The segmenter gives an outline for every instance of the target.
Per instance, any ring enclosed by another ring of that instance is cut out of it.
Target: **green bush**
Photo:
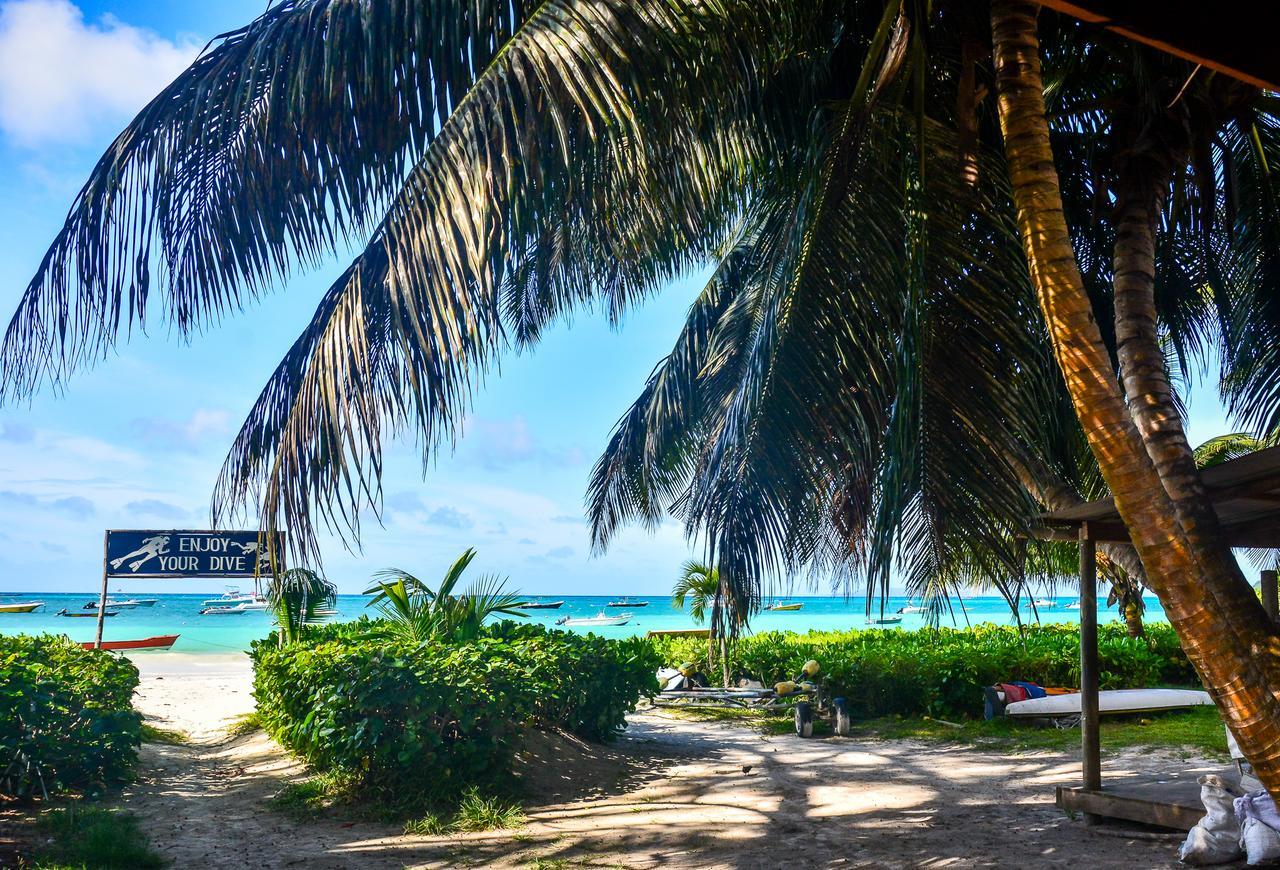
[[[768,684],[795,677],[806,660],[815,659],[821,664],[827,692],[847,698],[858,716],[871,717],[896,714],[964,717],[982,715],[981,686],[1009,680],[1029,680],[1047,686],[1077,686],[1079,682],[1079,627],[1052,625],[1024,627],[983,625],[968,629],[877,629],[799,634],[772,632],[742,638],[736,646],[731,670],[758,677]],[[1104,688],[1199,684],[1171,628],[1166,625],[1148,625],[1146,638],[1130,639],[1121,624],[1099,626],[1100,684]],[[691,661],[708,673],[706,640],[674,638],[653,641],[664,665]]]
[[[137,670],[130,662],[100,651],[86,650],[63,637],[0,635],[0,775],[8,768],[11,774],[0,779],[0,790],[23,798],[40,794],[41,784],[51,794],[74,790],[89,791],[129,779],[141,739],[142,717],[132,708],[132,697],[139,680]]]
[[[271,638],[255,643],[252,652],[255,669],[254,691],[262,728],[321,771],[344,771],[359,776],[365,785],[438,796],[458,795],[469,785],[498,786],[507,778],[521,731],[530,726],[560,727],[590,739],[606,739],[620,729],[639,698],[656,692],[657,657],[652,646],[641,639],[617,641],[506,623],[487,628],[479,638],[461,643],[396,639],[376,632],[377,622],[363,621],[308,630],[302,641],[282,648]]]

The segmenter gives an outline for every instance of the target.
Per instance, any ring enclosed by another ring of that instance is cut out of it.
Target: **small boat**
[[[640,607],[645,607],[649,606],[649,601],[631,601],[625,596],[619,600],[608,602],[605,606],[608,608]]]
[[[225,593],[217,598],[203,600],[201,607],[228,607],[243,604],[254,605],[248,609],[264,610],[270,607],[267,599],[258,593],[241,593],[238,587],[228,586]]]
[[[607,615],[602,609],[595,617],[580,618],[564,617],[556,621],[556,625],[571,626],[619,626],[626,625],[634,614],[624,613],[615,617]]]
[[[97,610],[91,611],[69,611],[64,608],[55,615],[76,618],[96,618],[99,614]],[[118,615],[119,611],[114,611],[109,610],[100,612],[103,617],[113,617]]]
[[[563,606],[564,601],[562,600],[551,602],[541,602],[535,601],[525,602],[515,606],[518,609],[558,609]]]
[[[153,607],[158,601],[158,599],[132,599],[137,607]]]
[[[1207,692],[1196,690],[1172,689],[1125,689],[1099,691],[1099,714],[1125,714],[1142,713],[1214,704]],[[1005,715],[1014,718],[1050,718],[1077,715],[1081,712],[1081,697],[1078,691],[1010,703],[1005,706]]]
[[[249,607],[242,603],[230,606],[212,606],[203,608],[198,611],[199,615],[228,615],[243,614],[249,611]]]
[[[1056,607],[1056,601],[1049,599],[1036,599],[1033,601],[1028,601],[1026,605],[1027,608],[1044,609],[1050,609]]]
[[[30,613],[44,606],[44,603],[40,601],[34,602],[0,603],[0,614],[17,614]]]
[[[170,650],[180,635],[165,635],[136,640],[102,641],[101,649],[108,650],[159,649]],[[95,649],[95,643],[90,641],[80,643],[82,647],[88,649]]]
[[[1080,605],[1079,601],[1075,601],[1077,602],[1068,603],[1065,607],[1066,610],[1076,610],[1080,609]]]
[[[894,625],[902,622],[903,617],[898,614],[893,616],[886,616],[874,617],[868,620],[866,624],[873,625]]]
[[[767,611],[786,611],[784,612],[798,611],[803,608],[803,603],[774,603],[764,608]]]
[[[927,612],[927,608],[916,605],[908,604],[898,609],[895,613],[902,614],[918,614]]]
[[[110,609],[132,609],[142,605],[136,600],[128,599],[123,600],[111,599],[106,600],[106,607]],[[92,601],[85,604],[83,609],[90,610],[97,610],[100,602]]]

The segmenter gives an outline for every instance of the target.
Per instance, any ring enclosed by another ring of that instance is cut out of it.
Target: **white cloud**
[[[0,130],[15,141],[26,146],[75,143],[84,140],[105,124],[118,125],[136,113],[195,58],[202,46],[192,41],[174,42],[110,16],[88,23],[82,10],[68,0],[3,0],[0,4]]]
[[[197,409],[188,419],[176,421],[168,418],[156,417],[138,418],[132,421],[133,429],[142,440],[151,444],[176,450],[195,451],[211,436],[220,436],[229,429],[229,414],[223,410]]]

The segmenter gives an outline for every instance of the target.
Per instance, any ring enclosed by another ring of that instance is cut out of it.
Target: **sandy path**
[[[1079,771],[1072,755],[1041,753],[1006,756],[967,748],[834,738],[805,741],[789,736],[768,739],[749,729],[718,723],[693,723],[647,713],[635,715],[626,734],[608,754],[637,760],[641,774],[590,798],[557,801],[529,809],[530,824],[519,831],[431,838],[404,837],[386,826],[330,820],[299,822],[261,807],[283,784],[304,772],[263,736],[183,747],[149,746],[144,750],[144,777],[126,798],[159,849],[178,867],[512,867],[585,865],[635,868],[880,867],[1175,867],[1176,838],[1145,839],[1088,829],[1060,814],[1053,805],[1053,785],[1072,782]],[[226,668],[182,673],[151,673],[138,700],[144,712],[163,712],[170,726],[210,737],[201,709],[233,716],[235,703],[252,704],[246,690],[226,685],[230,672]],[[1151,753],[1110,760],[1108,774],[1187,767],[1195,763]]]

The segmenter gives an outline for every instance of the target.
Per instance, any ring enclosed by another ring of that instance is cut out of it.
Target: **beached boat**
[[[873,625],[892,625],[902,623],[903,617],[899,615],[895,615],[893,616],[888,616],[874,617],[868,620],[866,624]]]
[[[1207,692],[1196,690],[1174,689],[1123,689],[1098,692],[1100,714],[1132,714],[1193,707],[1214,704]],[[1017,718],[1054,718],[1081,714],[1081,695],[1077,691],[1009,703],[1004,707],[1006,716]]]
[[[530,601],[516,605],[516,609],[520,609],[524,610],[531,609],[558,609],[562,607],[565,602],[562,600],[551,602]]]
[[[179,635],[167,635],[163,636],[155,636],[143,639],[135,640],[103,641],[100,648],[105,650],[170,649],[178,639]],[[95,648],[95,643],[90,641],[80,643],[83,648],[90,649]]]
[[[0,603],[0,614],[21,614],[30,613],[44,606],[44,602],[38,601],[34,602],[26,602]]]
[[[802,610],[803,603],[774,603],[764,608],[767,611],[786,611],[786,612]]]
[[[626,596],[616,601],[608,602],[605,606],[609,608],[640,607],[648,607],[650,602],[646,601],[631,601]]]
[[[619,626],[626,625],[634,614],[624,613],[616,617],[610,616],[600,611],[597,616],[584,618],[562,617],[555,624],[569,627],[578,626]]]
[[[95,618],[99,615],[96,608],[92,611],[69,611],[64,608],[57,613],[58,616],[77,618]],[[102,616],[107,617],[113,617],[118,615],[119,611],[106,610],[108,611],[102,611]]]

